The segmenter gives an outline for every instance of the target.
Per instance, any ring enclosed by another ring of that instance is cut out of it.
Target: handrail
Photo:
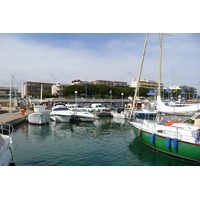
[[[1,123],[0,126],[0,134],[5,135],[7,135],[3,133],[8,132],[9,136],[13,136],[12,135],[14,131],[14,127],[12,125],[5,123]]]

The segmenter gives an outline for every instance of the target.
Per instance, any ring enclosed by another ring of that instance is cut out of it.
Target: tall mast
[[[144,48],[141,61],[140,66],[139,72],[138,75],[136,87],[134,97],[133,103],[131,111],[130,117],[132,117],[133,112],[135,108],[136,99],[138,91],[140,79],[143,65],[144,58],[146,50],[147,43],[148,39],[148,35],[149,35],[147,32],[144,46]]]
[[[159,34],[160,36],[159,51],[159,59],[158,74],[158,90],[157,95],[161,95],[161,82],[162,68],[162,33]]]
[[[162,67],[162,33],[158,34],[160,35],[159,44],[159,57],[158,72],[158,85],[157,98],[158,96],[161,100],[161,83]],[[160,121],[161,117],[161,113],[159,111],[157,114],[156,120],[157,122]]]
[[[42,100],[43,96],[42,98],[43,90],[43,85],[41,83],[41,95],[40,96],[41,100],[40,100],[42,104]]]

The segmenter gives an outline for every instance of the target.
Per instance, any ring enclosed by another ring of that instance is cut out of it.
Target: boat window
[[[194,120],[190,119],[183,121],[183,123],[192,124],[194,124]]]

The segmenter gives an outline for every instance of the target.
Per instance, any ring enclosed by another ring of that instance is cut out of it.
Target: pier
[[[14,112],[12,113],[8,113],[0,114],[0,123],[8,123],[13,126],[15,126],[25,121],[26,121],[26,116],[27,118],[26,112],[23,116],[21,113],[22,112]]]

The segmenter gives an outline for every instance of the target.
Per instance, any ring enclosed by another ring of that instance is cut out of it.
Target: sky
[[[21,84],[26,81],[47,82],[53,83],[70,84],[74,80],[79,79],[83,81],[89,81],[98,79],[102,80],[119,81],[123,81],[131,84],[132,78],[137,78],[143,51],[146,33],[0,33],[0,68],[3,69],[0,74],[0,86],[9,86],[11,74],[15,77],[13,81],[14,86],[21,87]],[[200,33],[171,33],[163,36],[163,64],[162,81],[165,87],[179,85],[187,85],[193,87],[197,87],[200,71]],[[149,35],[141,78],[157,81],[158,52],[159,44],[159,33],[150,33]]]
[[[169,0],[167,4],[159,8],[157,0],[147,1],[148,0],[134,1],[124,0],[122,5],[121,1],[103,0],[99,1],[85,0],[84,2],[80,0],[68,1],[58,0],[55,5],[54,1],[40,1],[36,0],[30,5],[24,0],[15,1],[10,0],[2,3],[1,6],[0,18],[2,19],[0,29],[0,86],[10,86],[11,74],[14,74],[13,85],[20,89],[23,82],[30,81],[69,84],[75,79],[79,79],[83,81],[99,80],[122,81],[126,82],[130,85],[133,78],[137,78],[143,51],[146,33],[150,33],[141,78],[157,81],[158,51],[159,33],[164,33],[171,34],[174,36],[163,35],[163,62],[162,81],[165,87],[180,85],[187,85],[196,88],[200,79],[200,32],[198,24],[199,14],[198,6],[194,0],[190,0],[191,6],[185,2],[181,2],[181,10],[179,2]]]

